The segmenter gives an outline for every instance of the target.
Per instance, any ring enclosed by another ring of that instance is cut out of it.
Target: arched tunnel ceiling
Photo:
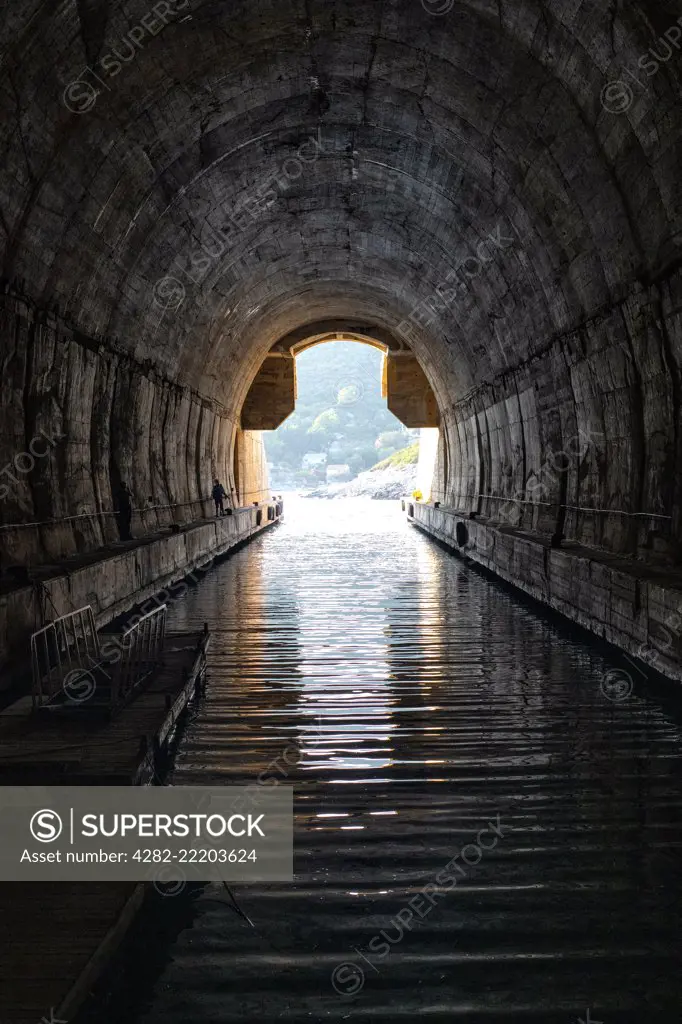
[[[637,64],[652,39],[681,13],[676,4],[622,4],[604,0],[384,0],[250,0],[244,3],[186,0],[157,4],[111,0],[8,0],[0,13],[3,136],[0,204],[5,276],[38,302],[53,305],[84,333],[109,337],[161,372],[229,405],[241,401],[265,353],[284,335],[314,321],[358,317],[409,340],[440,398],[451,400],[507,369],[627,294],[635,280],[655,277],[678,257],[680,220],[678,81],[672,60],[619,113],[603,86]],[[191,255],[202,243],[211,251],[191,273]],[[226,242],[213,232],[237,215]]]

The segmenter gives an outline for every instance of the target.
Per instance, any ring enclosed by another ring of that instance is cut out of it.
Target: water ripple
[[[149,902],[109,983],[106,1020],[160,1024],[226,1024],[233,1021],[351,1021],[381,1024],[425,1015],[430,1021],[571,1021],[591,1010],[593,1020],[615,1021],[678,1020],[682,991],[679,971],[682,820],[680,729],[669,713],[637,689],[627,700],[609,700],[601,681],[615,666],[596,649],[447,554],[406,525],[394,503],[289,501],[286,522],[219,567],[172,609],[172,627],[194,629],[207,620],[213,633],[207,698],[183,738],[172,780],[175,785],[243,784],[261,778],[295,785],[295,883],[235,888],[236,903],[214,887],[191,887],[176,900]],[[444,892],[443,869],[456,858],[456,884]]]

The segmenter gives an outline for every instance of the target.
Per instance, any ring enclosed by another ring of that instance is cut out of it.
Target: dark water
[[[680,729],[672,716],[598,651],[447,554],[404,522],[393,502],[289,502],[286,522],[219,567],[171,611],[173,628],[197,628],[207,619],[213,634],[208,696],[184,734],[171,781],[178,786],[252,783],[261,772],[295,786],[295,883],[233,887],[236,905],[223,888],[194,886],[171,898],[153,893],[98,998],[82,1020],[132,1024],[227,1024],[234,1021],[349,1021],[381,1024],[423,1016],[429,1021],[679,1021],[682,1002],[680,965],[682,809]],[[455,886],[436,878],[460,850]],[[272,765],[288,749],[286,777]]]

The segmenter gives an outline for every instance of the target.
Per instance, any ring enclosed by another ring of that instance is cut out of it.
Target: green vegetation
[[[418,431],[409,431],[388,411],[385,399],[381,397],[382,352],[372,347],[354,342],[332,342],[313,347],[297,357],[298,398],[295,411],[277,431],[263,433],[273,489],[283,489],[289,486],[315,486],[326,481],[326,465],[348,465],[352,477],[408,447],[418,449]]]
[[[371,467],[371,471],[377,471],[392,468],[403,468],[417,463],[419,454],[419,443],[417,442],[406,447]]]

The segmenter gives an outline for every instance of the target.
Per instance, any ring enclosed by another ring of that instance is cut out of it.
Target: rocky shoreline
[[[343,483],[324,485],[306,492],[300,492],[302,497],[328,498],[368,497],[374,499],[397,499],[413,492],[416,485],[416,464],[401,468],[390,468],[375,471],[369,470],[359,474],[354,480]]]

